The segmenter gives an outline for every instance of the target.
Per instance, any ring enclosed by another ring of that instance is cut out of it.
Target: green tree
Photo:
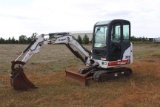
[[[85,33],[85,36],[83,38],[83,43],[85,44],[89,44],[89,38]]]
[[[131,41],[137,41],[137,40],[135,36],[131,36]]]
[[[5,38],[4,40],[1,36],[0,40],[0,44],[5,44]]]
[[[32,40],[36,38],[36,33],[32,33],[31,37],[28,37],[27,39],[27,43],[30,44]]]
[[[36,36],[36,33],[32,33],[31,37],[30,37],[32,41]]]
[[[30,44],[32,40],[30,36],[27,40],[27,43]]]
[[[16,42],[15,38],[13,37],[12,36],[11,43],[13,44],[17,43]]]
[[[13,44],[11,42],[11,38],[9,36],[8,43],[9,44]]]
[[[5,40],[5,44],[10,44],[11,41],[10,36],[9,38]]]
[[[82,38],[79,34],[78,37],[77,41],[81,44],[82,44]]]
[[[20,37],[19,35],[19,44],[26,44],[27,42],[27,37],[25,35],[21,35]]]

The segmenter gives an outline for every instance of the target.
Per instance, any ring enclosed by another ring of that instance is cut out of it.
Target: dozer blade
[[[15,67],[16,64],[20,65],[24,65],[26,63],[19,61],[12,61],[12,63],[11,70],[12,68],[11,77],[11,82],[10,80],[11,84],[15,90],[21,90],[36,89],[37,87],[30,81],[29,81],[24,72],[22,67],[18,66],[19,67]]]
[[[65,70],[66,74],[66,78],[74,81],[79,83],[83,85],[88,85],[88,80],[92,78],[88,75],[91,74],[89,72],[85,74],[82,74],[71,71]]]

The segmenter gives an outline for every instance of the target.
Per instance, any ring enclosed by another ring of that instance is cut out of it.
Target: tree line
[[[28,37],[24,35],[19,36],[19,38],[17,41],[14,37],[10,38],[10,37],[7,39],[2,39],[4,38],[0,37],[0,44],[29,44],[32,40],[34,38],[34,34],[33,33],[31,37]],[[83,39],[79,34],[77,40],[80,44],[87,44],[92,43],[92,39],[90,42],[88,35],[87,37],[86,33],[83,37]],[[131,36],[131,41],[136,41],[134,42],[141,41],[143,42],[148,41],[152,41],[154,40],[144,37],[139,37]]]
[[[78,36],[77,41],[81,44],[88,44],[92,41],[89,41],[89,37],[85,34],[83,38],[79,35]]]
[[[29,44],[34,38],[34,34],[30,37],[28,37],[24,35],[19,36],[19,38],[17,41],[14,37],[10,38],[10,37],[7,39],[3,39],[1,36],[0,40],[0,44]],[[77,41],[81,44],[89,44],[90,43],[89,38],[86,34],[83,38],[79,35],[78,36]]]
[[[19,36],[19,38],[17,41],[14,37],[10,38],[10,37],[7,39],[2,39],[4,38],[0,37],[0,44],[29,44],[32,40],[34,38],[34,34],[30,37],[25,36],[27,35],[23,35]]]
[[[153,38],[141,37],[139,37],[131,36],[131,41],[143,41],[141,42],[148,41],[153,41]]]

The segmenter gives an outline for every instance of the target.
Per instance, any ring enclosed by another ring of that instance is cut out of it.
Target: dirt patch
[[[158,54],[153,54],[152,57],[160,59],[160,53]]]

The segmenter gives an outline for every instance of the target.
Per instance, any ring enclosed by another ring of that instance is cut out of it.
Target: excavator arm
[[[78,58],[84,63],[87,65],[88,65],[92,64],[90,63],[91,57],[90,59],[91,52],[78,43],[76,39],[71,35],[69,33],[63,32],[65,33],[54,33],[46,34],[42,34],[33,39],[32,41],[26,49],[24,49],[20,55],[15,61],[18,61],[20,58],[21,57],[25,54],[24,59],[23,57],[22,62],[26,62],[25,63],[33,56],[31,55],[38,53],[41,47],[41,46],[46,45],[47,45],[49,41],[51,45],[52,44],[65,44],[74,55]],[[74,50],[70,45],[74,45],[80,52],[84,54],[85,58],[82,57],[79,52]],[[45,36],[49,36],[51,38],[55,38],[53,39],[45,40]]]
[[[32,41],[22,52],[13,62],[12,60],[11,73],[11,84],[14,88],[14,89],[18,90],[22,90],[35,89],[36,87],[33,83],[28,80],[23,71],[23,67],[28,60],[35,54],[38,53],[42,45],[47,45],[49,41],[50,44],[65,44],[71,52],[85,64],[88,66],[94,65],[93,62],[94,62],[91,58],[91,52],[89,51],[77,42],[75,38],[73,36],[66,32],[61,32],[59,33],[54,33],[46,34],[42,34],[34,38]],[[84,54],[85,58],[83,58],[79,52],[73,49],[70,45],[74,45],[80,52]],[[72,76],[73,75],[68,73],[71,73],[66,71],[66,75],[68,75],[68,74]],[[47,37],[47,36],[52,39],[46,40],[45,37]],[[23,57],[21,61],[19,60],[22,56]]]

